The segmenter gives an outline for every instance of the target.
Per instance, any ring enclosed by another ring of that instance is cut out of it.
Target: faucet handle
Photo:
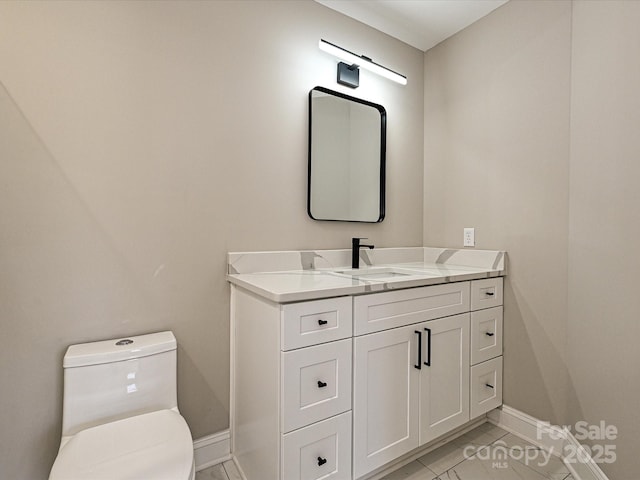
[[[362,240],[366,240],[369,238],[367,237],[353,237],[352,240],[352,245],[353,249],[358,250],[362,247],[372,249],[374,248],[374,245],[369,245],[361,244],[360,241]]]

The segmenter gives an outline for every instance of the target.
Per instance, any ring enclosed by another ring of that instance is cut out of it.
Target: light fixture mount
[[[349,65],[343,62],[339,62],[337,69],[337,83],[353,88],[357,88],[359,85],[359,70],[358,65],[355,64]]]

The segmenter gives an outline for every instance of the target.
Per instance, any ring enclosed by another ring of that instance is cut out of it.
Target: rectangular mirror
[[[307,210],[310,217],[316,220],[363,222],[380,222],[384,219],[385,202],[386,111],[383,106],[321,87],[316,87],[309,92],[309,146]]]

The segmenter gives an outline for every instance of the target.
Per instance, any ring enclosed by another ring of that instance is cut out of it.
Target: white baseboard
[[[490,422],[528,441],[561,458],[576,480],[609,480],[589,454],[568,429],[557,426],[544,422],[511,407],[505,405],[489,412],[486,416]],[[564,456],[568,452],[573,452],[571,461]]]
[[[559,457],[562,456],[565,443],[565,432],[561,428],[542,421],[509,406],[503,405],[503,406],[489,412],[487,416],[490,422],[500,427],[525,439],[531,443],[550,452]]]
[[[576,479],[589,480],[609,480],[605,473],[601,470],[597,463],[593,460],[588,452],[579,442],[569,430],[565,429],[566,440],[565,445],[572,454],[572,461],[565,461],[565,464]]]
[[[194,448],[195,470],[199,471],[209,467],[223,462],[231,458],[230,449],[230,434],[229,430],[225,430],[218,433],[199,438],[193,442]]]

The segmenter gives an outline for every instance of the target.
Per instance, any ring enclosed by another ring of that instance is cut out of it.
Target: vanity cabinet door
[[[470,303],[472,311],[495,307],[503,304],[503,277],[497,277],[471,281],[471,301]]]
[[[347,412],[342,414],[283,435],[282,446],[282,480],[351,480],[351,413]],[[262,476],[261,479],[267,480],[267,476]]]
[[[496,357],[502,355],[503,307],[500,306],[471,313],[471,366]]]
[[[470,315],[466,313],[419,324],[424,337],[422,358],[423,362],[420,381],[420,445],[424,444],[461,425],[469,420],[469,347]]]
[[[419,392],[420,370],[414,366],[420,365],[418,357],[418,343],[422,334],[415,333],[418,328],[414,325],[357,337],[354,341],[353,457],[354,469],[354,478],[358,478],[413,449],[418,446],[419,424]]]
[[[367,334],[438,318],[468,312],[470,303],[470,282],[457,282],[416,288],[411,288],[353,297],[354,336]],[[487,288],[481,291],[486,295]]]
[[[352,365],[352,339],[338,341],[282,353],[281,362],[282,379],[281,390],[281,400],[282,408],[281,417],[283,434],[293,430],[351,409]]]
[[[471,407],[471,418],[475,418],[501,405],[502,403],[502,378],[503,356],[495,358],[471,367],[471,397],[470,401]]]
[[[281,325],[282,341],[281,339],[282,350],[290,350],[352,337],[352,297],[333,298],[282,305]]]

